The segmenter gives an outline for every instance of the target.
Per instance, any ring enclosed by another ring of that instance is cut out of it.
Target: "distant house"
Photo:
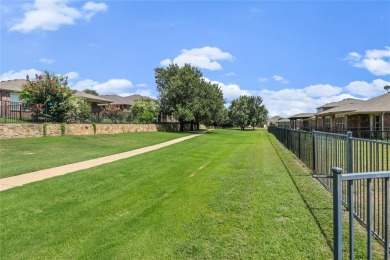
[[[269,119],[268,118],[267,125],[267,126],[271,126],[276,124],[274,123],[282,118],[283,117],[277,116],[275,116],[273,117]]]
[[[359,132],[359,136],[363,137],[364,132],[377,131],[390,131],[390,93],[387,93],[368,100],[344,104],[321,112],[316,114],[317,122],[325,121],[325,130],[338,131],[348,130],[352,131]]]
[[[132,95],[131,95],[123,97],[118,95],[102,95],[101,97],[111,101],[111,105],[114,105],[119,106],[122,111],[127,112],[128,112],[137,100],[144,99],[150,99],[149,97],[143,96],[136,94]],[[101,104],[99,105],[103,108],[107,104]]]
[[[127,112],[128,112],[135,103],[137,101],[143,99],[151,99],[150,97],[138,95],[139,94],[133,94],[135,95],[131,95],[123,97],[118,95],[103,95],[102,97],[111,101],[112,101],[111,105],[116,105],[120,107],[122,111]],[[164,113],[160,113],[158,116],[157,121],[160,122],[177,122],[177,120],[173,117],[172,113],[168,113],[168,114]],[[105,105],[101,104],[102,109],[103,109]]]
[[[307,130],[312,129],[313,125],[313,120],[315,113],[300,113],[287,118],[290,120],[291,126],[294,129],[303,129]]]
[[[0,116],[2,117],[6,116],[10,116],[14,118],[26,116],[31,116],[31,111],[27,107],[23,107],[19,96],[23,86],[27,81],[24,79],[16,79],[14,80],[0,81]],[[91,105],[92,112],[96,112],[100,111],[98,104],[107,104],[111,103],[111,101],[99,96],[96,96],[82,92],[75,92],[75,96],[77,96],[81,98]]]
[[[3,117],[10,114],[14,114],[20,111],[19,100],[20,102],[19,92],[20,94],[23,84],[27,81],[23,79],[14,79],[16,80],[12,80],[2,81],[0,83],[0,116]]]
[[[274,123],[275,126],[282,128],[291,128],[290,121],[289,119],[285,118],[281,118],[275,122]]]
[[[97,96],[83,92],[78,91],[78,92],[75,93],[75,97],[76,96],[83,99],[86,102],[91,105],[92,113],[99,113],[101,110],[100,105],[103,104],[108,104],[112,103],[112,101],[107,99],[100,96]]]
[[[320,130],[330,130],[335,128],[336,124],[340,127],[343,125],[345,125],[341,119],[337,119],[337,124],[333,114],[328,112],[330,111],[334,111],[334,109],[347,105],[351,105],[360,103],[364,101],[364,100],[348,98],[337,102],[334,102],[328,103],[322,106],[317,108],[317,113],[315,116],[316,120],[315,125],[315,129]],[[333,115],[333,120],[332,118]]]

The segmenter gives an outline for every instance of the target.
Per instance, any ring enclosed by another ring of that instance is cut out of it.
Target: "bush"
[[[119,105],[108,105],[103,108],[102,115],[106,117],[112,121],[114,123],[119,123],[123,121],[126,117],[127,116],[126,112],[122,111]]]
[[[35,80],[31,80],[27,76],[27,82],[22,87],[22,91],[21,96],[22,100],[34,105],[33,114],[33,118],[37,120],[41,120],[49,118],[55,122],[65,122],[67,113],[73,108],[72,100],[75,98],[74,93],[68,86],[67,77],[63,76],[58,76],[45,71],[44,75],[36,75]]]

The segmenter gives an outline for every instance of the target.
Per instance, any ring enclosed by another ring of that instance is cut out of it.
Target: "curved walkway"
[[[90,168],[104,164],[131,157],[148,152],[152,151],[177,143],[199,136],[201,134],[195,134],[172,140],[162,143],[130,151],[112,155],[103,157],[80,162],[61,166],[43,170],[38,171],[15,176],[0,179],[0,191],[1,191],[21,186],[30,183],[50,178],[67,174],[73,172]]]

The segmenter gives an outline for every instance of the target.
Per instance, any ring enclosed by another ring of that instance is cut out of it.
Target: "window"
[[[344,130],[345,128],[345,118],[343,117],[336,117],[335,121],[337,130]]]
[[[325,120],[325,128],[329,130],[330,130],[331,126],[331,118],[330,117],[326,117]]]
[[[13,110],[19,110],[19,95],[14,93],[10,93],[10,109]]]

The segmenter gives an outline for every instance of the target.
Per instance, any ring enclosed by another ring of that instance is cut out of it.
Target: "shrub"
[[[68,111],[72,109],[72,104],[71,100],[75,98],[74,91],[67,86],[67,76],[58,76],[45,71],[44,75],[36,75],[35,80],[31,80],[27,76],[27,82],[22,87],[22,91],[21,96],[22,100],[34,105],[33,112],[33,117],[38,120],[41,120],[49,118],[55,122],[65,122],[66,114]]]
[[[60,127],[61,129],[61,136],[64,136],[65,134],[66,128],[66,124],[65,123],[61,123]]]
[[[119,105],[108,105],[103,108],[102,115],[106,117],[112,121],[114,123],[119,123],[123,121],[126,117],[126,112],[122,111]]]
[[[151,99],[139,99],[141,100],[137,100],[131,108],[131,111],[134,116],[135,120],[135,122],[140,123],[150,123],[154,121],[157,117],[157,113],[158,109],[157,105],[155,101]]]

